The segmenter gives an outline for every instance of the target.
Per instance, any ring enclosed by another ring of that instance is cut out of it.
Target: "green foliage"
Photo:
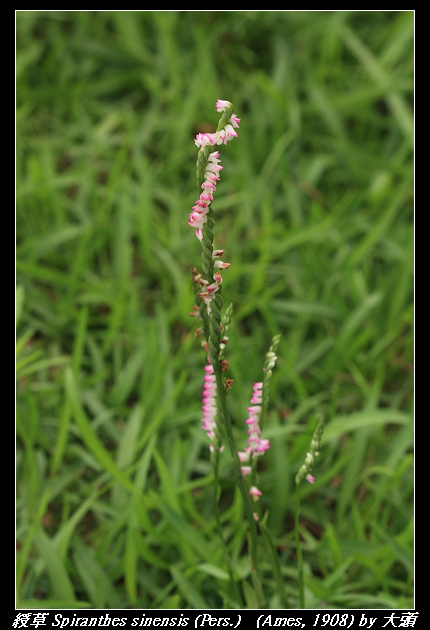
[[[213,516],[213,479],[206,436],[200,425],[204,354],[194,339],[195,322],[187,316],[195,303],[188,268],[199,265],[200,245],[187,222],[195,197],[196,132],[215,131],[217,98],[230,100],[241,120],[238,138],[223,155],[224,172],[213,203],[217,248],[226,249],[223,295],[235,307],[225,354],[234,383],[228,398],[238,444],[245,444],[244,422],[253,382],[262,379],[262,364],[272,336],[282,333],[264,433],[272,445],[262,461],[259,484],[267,527],[275,541],[288,601],[297,607],[298,593],[293,523],[295,475],[302,464],[319,416],[327,418],[319,457],[312,472],[316,484],[301,483],[301,523],[306,603],[311,608],[403,608],[413,606],[413,462],[412,458],[413,192],[413,11],[189,12],[17,11],[17,494],[17,589],[20,607],[95,608],[233,608],[239,605],[228,588],[228,575]],[[227,451],[220,458],[221,519],[237,582],[248,606],[256,602],[248,565],[243,506],[231,478],[231,463]],[[261,547],[261,566],[268,606],[280,606],[269,557],[272,550]]]

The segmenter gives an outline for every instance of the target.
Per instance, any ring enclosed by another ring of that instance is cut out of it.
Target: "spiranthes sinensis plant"
[[[189,216],[189,225],[194,228],[202,247],[202,272],[195,267],[191,268],[195,297],[195,304],[190,314],[201,321],[195,335],[203,336],[202,346],[207,356],[203,379],[202,426],[210,440],[210,450],[215,479],[214,510],[218,532],[224,552],[232,589],[232,596],[239,606],[243,606],[243,598],[222,531],[218,503],[220,493],[219,476],[219,459],[227,441],[229,447],[235,479],[243,499],[245,515],[248,522],[248,542],[251,578],[253,583],[254,599],[260,608],[266,606],[266,599],[263,592],[259,559],[259,549],[264,545],[266,562],[270,557],[276,582],[280,606],[287,608],[288,604],[277,551],[266,526],[267,514],[262,515],[259,500],[263,492],[258,486],[258,461],[270,447],[270,441],[262,435],[268,404],[270,379],[277,360],[276,352],[281,335],[276,335],[266,356],[263,369],[262,380],[254,383],[245,421],[244,432],[246,446],[239,450],[236,445],[227,402],[227,393],[234,381],[224,376],[228,369],[228,362],[224,355],[233,311],[232,304],[223,313],[222,282],[222,272],[230,267],[230,263],[221,260],[226,250],[214,249],[214,229],[215,223],[212,204],[222,168],[220,154],[216,148],[237,137],[240,120],[234,113],[232,104],[228,101],[218,99],[215,108],[222,115],[215,133],[199,133],[194,140],[199,149],[197,160],[197,187],[199,196]],[[320,432],[312,442],[310,451],[296,478],[297,485],[305,475],[307,480],[313,482],[309,472],[317,454]]]

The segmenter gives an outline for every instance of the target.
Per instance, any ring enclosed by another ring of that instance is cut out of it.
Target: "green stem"
[[[295,518],[295,527],[296,545],[298,565],[299,598],[300,608],[303,609],[305,608],[304,592],[303,569],[303,561],[302,550],[300,540],[299,522],[300,508],[300,486],[298,482],[296,485]]]
[[[215,455],[214,469],[215,473],[214,496],[214,509],[217,528],[219,537],[222,545],[230,579],[231,586],[238,603],[243,608],[243,601],[234,577],[231,560],[223,534],[220,518],[218,502],[220,493],[219,476],[219,449]]]
[[[283,608],[289,608],[288,598],[286,594],[284,585],[284,581],[281,570],[278,554],[271,535],[263,521],[261,521],[260,526],[269,548],[272,561],[273,570],[276,578],[278,591],[279,596],[281,604]]]
[[[244,502],[245,515],[248,521],[250,537],[250,554],[251,574],[260,609],[265,607],[265,601],[260,579],[257,571],[258,563],[257,556],[258,540],[258,536],[256,523],[254,519],[251,501],[241,470],[241,465],[234,439],[231,421],[226,402],[226,396],[219,363],[217,361],[217,366],[213,368],[216,376],[217,389],[229,446],[232,457],[234,474]]]

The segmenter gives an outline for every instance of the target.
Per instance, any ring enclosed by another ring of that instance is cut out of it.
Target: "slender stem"
[[[214,509],[217,528],[219,537],[222,545],[230,579],[231,586],[233,590],[238,603],[242,608],[243,604],[243,601],[234,577],[231,560],[223,534],[221,523],[218,503],[220,491],[219,478],[219,449],[215,454],[214,470],[215,472],[214,495]]]
[[[278,554],[271,535],[264,522],[262,520],[259,524],[267,543],[269,548],[272,561],[273,570],[276,578],[279,597],[280,597],[280,601],[283,608],[289,608],[289,604],[284,585],[284,581],[281,570]]]
[[[255,522],[251,505],[251,501],[241,470],[241,465],[234,439],[231,420],[227,406],[225,390],[221,374],[221,369],[218,362],[217,366],[214,370],[216,377],[218,393],[225,427],[230,450],[232,455],[234,475],[243,499],[244,504],[245,514],[249,524],[250,538],[250,552],[251,574],[258,601],[260,608],[265,607],[265,601],[260,580],[257,569],[258,564],[257,555],[258,538],[256,522]]]
[[[296,485],[295,518],[295,527],[296,545],[298,565],[299,598],[300,608],[303,609],[305,608],[304,590],[303,571],[303,561],[302,550],[300,540],[299,524],[300,506],[300,485],[298,482]]]

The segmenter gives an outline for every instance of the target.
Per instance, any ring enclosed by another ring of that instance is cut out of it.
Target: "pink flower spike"
[[[252,486],[249,491],[249,494],[253,497],[254,501],[257,501],[262,494],[262,493],[256,486]]]
[[[202,419],[201,417],[202,426],[210,440],[214,440],[216,436],[215,432],[216,428],[216,415],[217,411],[215,399],[217,390],[216,383],[216,378],[214,373],[213,366],[209,363],[205,368],[204,384],[202,400],[203,403],[202,408]]]

